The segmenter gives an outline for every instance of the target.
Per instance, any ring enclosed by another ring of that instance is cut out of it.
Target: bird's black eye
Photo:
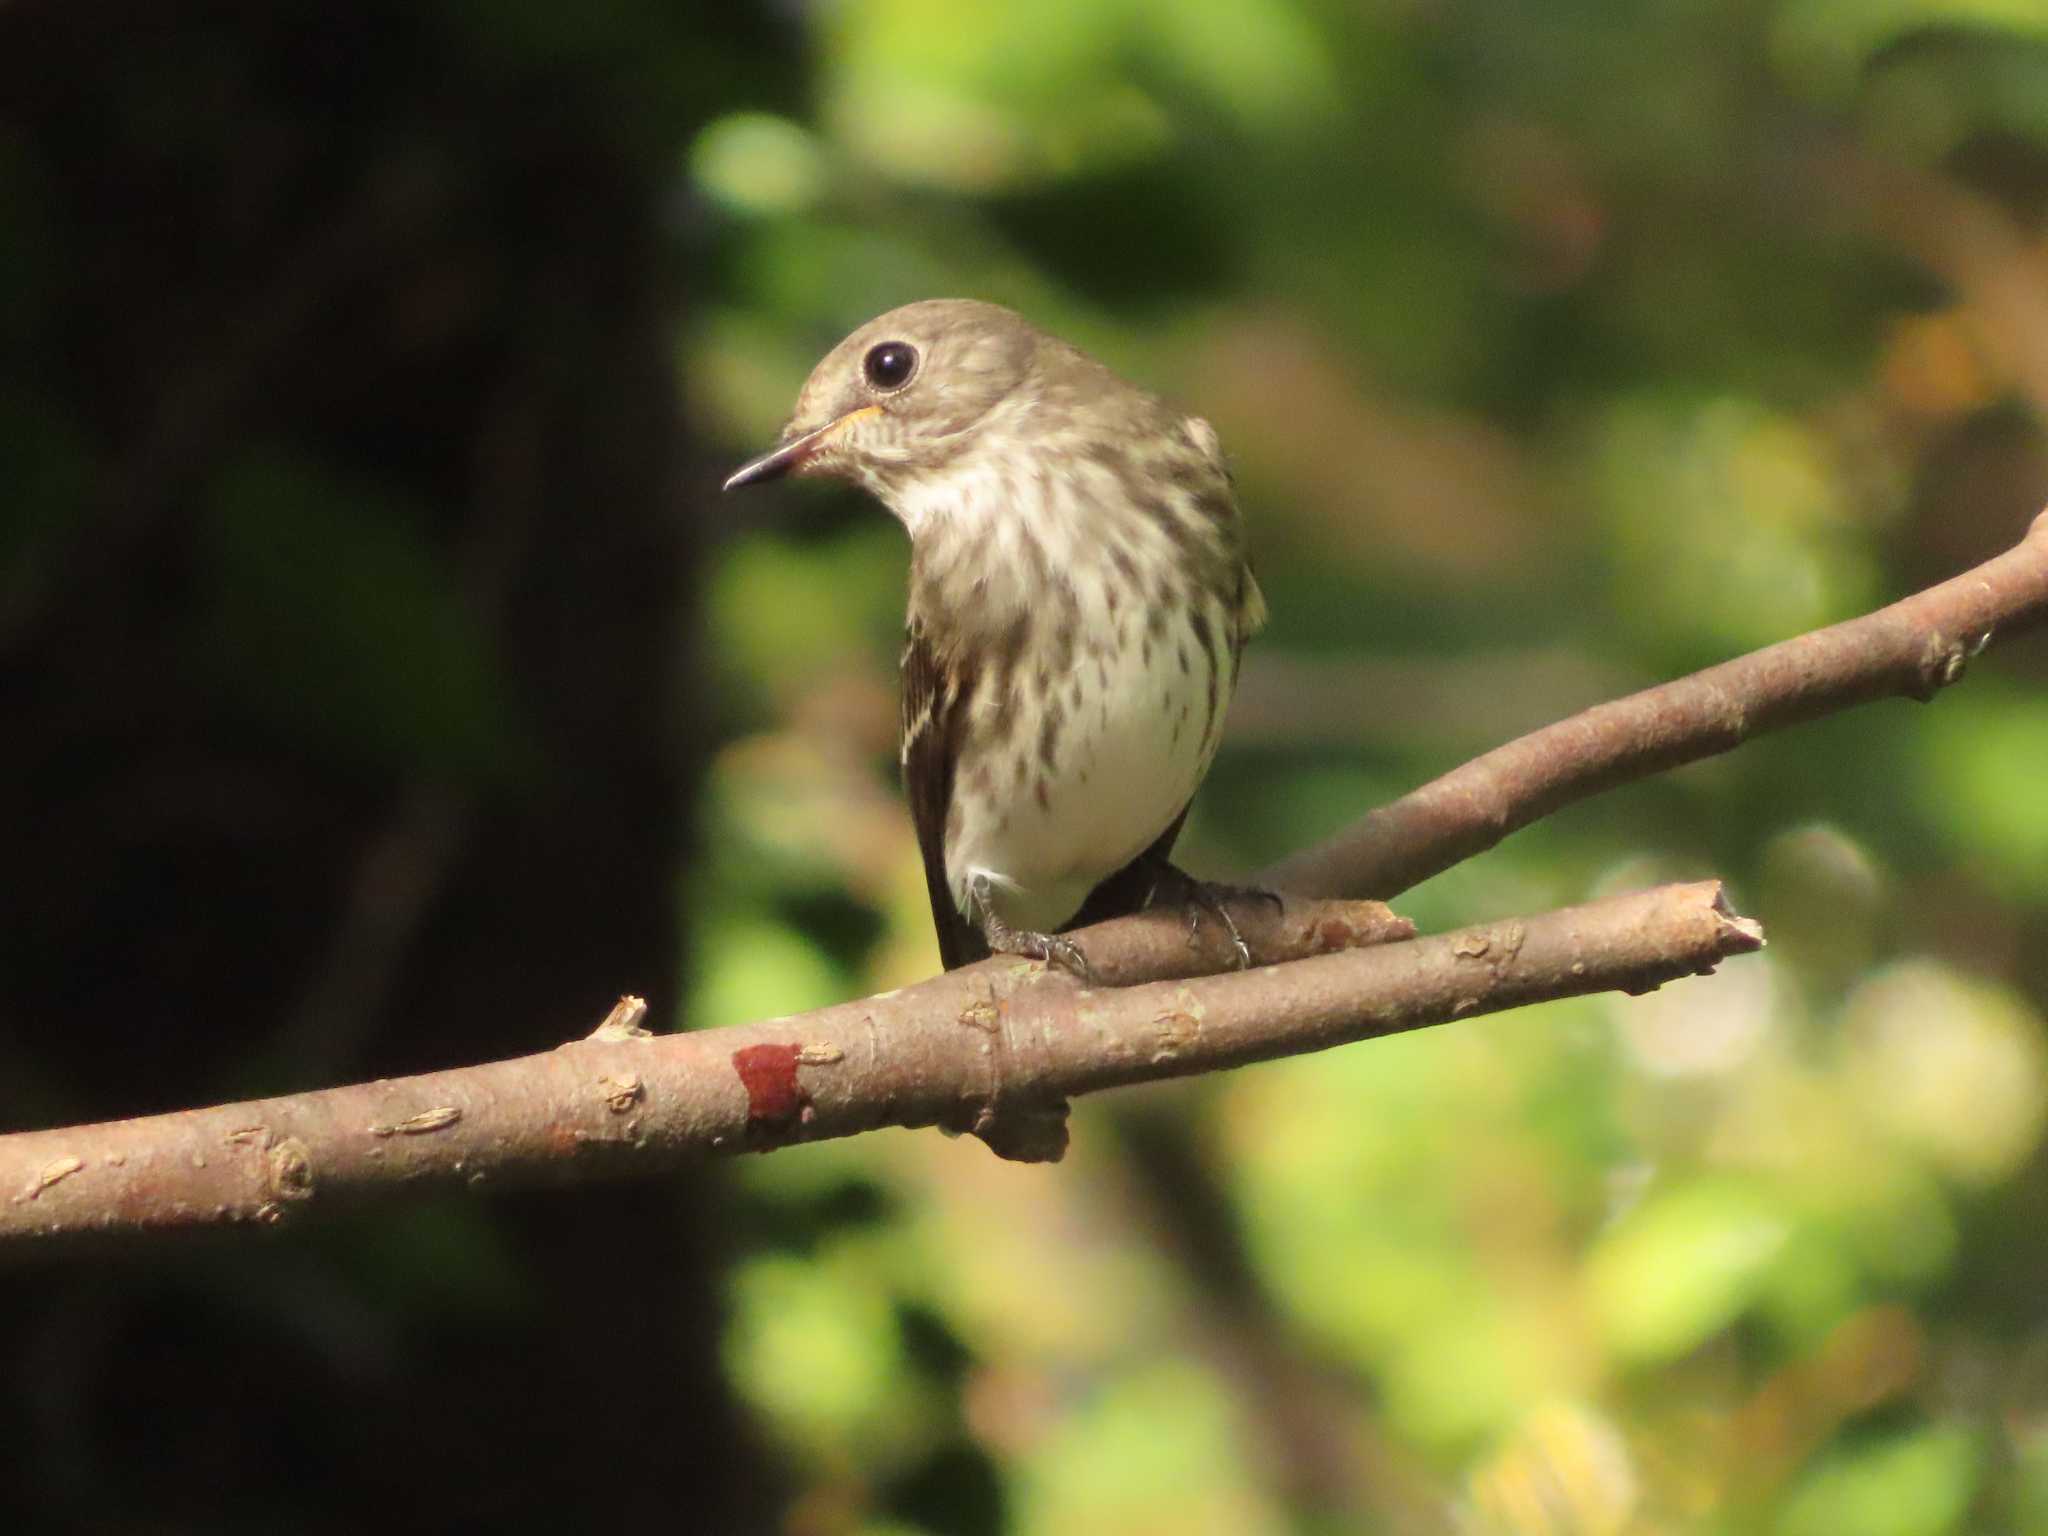
[[[907,384],[915,371],[919,356],[914,347],[902,341],[887,341],[872,347],[865,356],[863,366],[865,377],[871,386],[880,391],[895,391]]]

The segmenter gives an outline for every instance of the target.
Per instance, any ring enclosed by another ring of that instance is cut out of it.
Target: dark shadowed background
[[[2006,0],[1740,0],[1501,7],[1472,0],[1045,0],[1041,3],[135,6],[19,0],[0,9],[0,1130],[106,1118],[548,1049],[635,991],[677,1028],[763,1017],[915,979],[937,958],[891,760],[902,535],[859,496],[807,486],[722,502],[719,472],[771,438],[815,356],[875,311],[941,293],[1009,302],[1215,421],[1234,457],[1274,611],[1184,847],[1199,872],[1253,868],[1495,741],[1611,694],[1871,607],[2009,545],[2048,492],[2048,15]],[[483,1523],[846,1533],[1736,1532],[1871,1536],[2048,1530],[2048,647],[2002,648],[1935,706],[1877,705],[1567,813],[1397,903],[1432,928],[1713,872],[1771,929],[1768,953],[1646,1000],[1591,999],[1082,1106],[1068,1163],[1023,1169],[929,1133],[794,1150],[663,1185],[422,1201],[0,1275],[0,1516],[13,1529],[323,1529]]]

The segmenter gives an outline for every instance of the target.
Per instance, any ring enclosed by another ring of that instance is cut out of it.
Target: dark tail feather
[[[935,925],[943,966],[948,971],[988,958],[991,952],[980,931],[954,908],[949,891],[939,889],[931,893]]]

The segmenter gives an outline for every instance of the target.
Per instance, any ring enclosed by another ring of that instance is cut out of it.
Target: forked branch
[[[299,1209],[421,1185],[495,1185],[665,1172],[705,1157],[899,1126],[938,1125],[979,1135],[1005,1157],[1051,1159],[1065,1146],[1066,1098],[1115,1086],[1216,1070],[1548,999],[1610,989],[1642,991],[1761,946],[1761,930],[1728,911],[1716,882],[1646,892],[1424,939],[1374,901],[1290,900],[1280,915],[1257,901],[1232,906],[1260,968],[1228,973],[1232,952],[1211,925],[1192,934],[1166,912],[1121,919],[1079,935],[1104,986],[1089,991],[1040,967],[999,958],[897,991],[787,1019],[658,1039],[613,1026],[545,1055],[146,1119],[0,1137],[0,1240],[19,1253],[56,1237],[276,1221]],[[1994,639],[2048,620],[2048,513],[2018,546],[1970,572],[1883,610],[1586,711],[1479,757],[1267,872],[1268,883],[1300,893],[1392,894],[1481,850],[1562,805],[1638,777],[1725,751],[1756,734],[1885,696],[1931,697]]]

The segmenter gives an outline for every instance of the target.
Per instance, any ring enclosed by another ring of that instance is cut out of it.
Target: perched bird
[[[724,483],[727,490],[787,474],[828,475],[866,487],[906,526],[912,546],[902,686],[902,764],[944,962],[948,970],[996,951],[1058,961],[1086,979],[1086,958],[1059,930],[1138,909],[1171,886],[1229,921],[1209,893],[1168,864],[1170,848],[1217,747],[1244,644],[1266,617],[1227,470],[1213,428],[1172,408],[1006,308],[968,300],[931,300],[900,307],[860,327],[823,358],[805,384],[778,447],[741,467]]]

